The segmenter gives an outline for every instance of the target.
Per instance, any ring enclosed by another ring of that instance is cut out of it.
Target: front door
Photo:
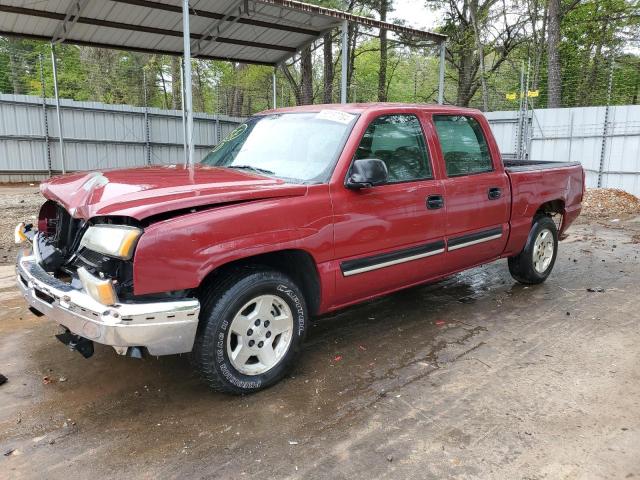
[[[343,304],[396,289],[439,274],[443,269],[445,211],[441,200],[444,194],[442,182],[434,179],[432,166],[422,127],[417,115],[404,113],[379,116],[371,121],[361,140],[354,159],[377,158],[385,162],[389,175],[388,184],[360,190],[350,190],[342,186],[331,193],[334,212],[335,253],[339,266],[336,281],[336,304]]]
[[[507,175],[500,169],[499,158],[492,158],[482,126],[478,120],[472,116],[456,115],[433,115],[432,119],[437,133],[442,157],[446,172],[444,183],[446,211],[447,264],[451,272],[496,259],[504,249],[508,236],[508,227],[510,203],[510,187]]]

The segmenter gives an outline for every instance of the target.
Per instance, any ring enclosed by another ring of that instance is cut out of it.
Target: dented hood
[[[55,177],[41,184],[41,192],[45,198],[58,202],[76,218],[88,219],[97,216],[114,215],[131,217],[140,220],[155,215],[182,209],[236,202],[305,195],[307,186],[293,184],[241,170],[203,166],[166,165],[96,172],[84,172]]]

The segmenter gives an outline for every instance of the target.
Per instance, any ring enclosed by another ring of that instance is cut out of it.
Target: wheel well
[[[289,276],[302,290],[311,315],[315,315],[318,311],[320,306],[321,294],[319,275],[313,257],[308,253],[302,250],[283,250],[253,256],[240,259],[220,266],[209,274],[202,283],[204,284],[212,279],[232,269],[244,266],[251,265],[266,266],[283,273]]]
[[[542,215],[549,216],[553,219],[559,231],[560,230],[565,210],[565,205],[563,200],[558,199],[550,201],[544,203],[539,207],[534,216],[534,221],[537,216]]]

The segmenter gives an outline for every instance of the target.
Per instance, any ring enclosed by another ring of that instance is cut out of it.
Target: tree
[[[382,102],[386,102],[388,98],[387,93],[387,78],[388,56],[388,46],[387,29],[381,28],[379,32],[380,55],[379,60],[378,91],[378,101]],[[392,9],[390,0],[379,0],[377,6],[377,10],[381,21],[386,22],[387,20],[387,15]]]
[[[519,16],[513,21],[506,16],[506,4],[501,4],[496,0],[447,0],[427,0],[427,4],[432,4],[445,9],[445,20],[441,31],[449,36],[446,57],[456,74],[457,91],[456,104],[462,106],[468,106],[470,102],[484,81],[497,72],[515,49],[526,40],[524,29],[525,21],[524,16]]]
[[[323,100],[325,104],[333,103],[333,82],[334,78],[333,57],[333,51],[332,32],[327,32],[323,37]]]
[[[182,108],[181,77],[181,59],[176,56],[171,56],[171,75],[172,97],[172,109],[178,110]]]
[[[549,0],[548,17],[547,57],[548,67],[548,97],[547,106],[550,108],[556,108],[561,106],[562,102],[562,94],[560,56],[559,48],[560,42],[561,5],[561,0]]]

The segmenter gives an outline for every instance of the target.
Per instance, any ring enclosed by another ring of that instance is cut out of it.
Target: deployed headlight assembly
[[[80,243],[81,246],[103,254],[120,258],[128,261],[133,255],[134,248],[138,239],[142,233],[141,229],[129,226],[113,225],[98,225],[89,227],[85,233]]]

